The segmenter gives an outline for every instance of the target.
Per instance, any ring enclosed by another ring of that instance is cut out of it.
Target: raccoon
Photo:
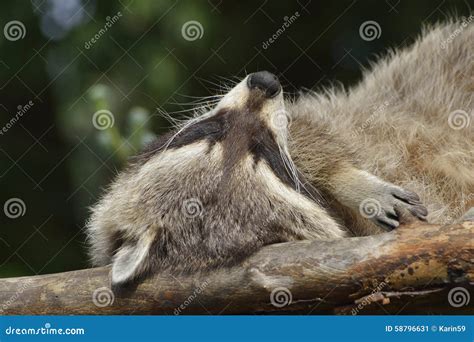
[[[88,228],[91,241],[91,254],[94,264],[101,265],[112,263],[112,283],[122,284],[157,270],[185,273],[233,265],[267,244],[299,239],[339,238],[346,236],[345,231],[326,210],[323,197],[306,183],[295,167],[289,154],[287,144],[286,112],[280,83],[274,75],[268,72],[258,72],[248,76],[223,97],[216,107],[156,141],[146,148],[116,180],[94,209]]]
[[[325,94],[305,94],[295,101],[285,100],[277,76],[265,71],[248,75],[207,112],[190,120],[150,145],[119,175],[94,208],[87,226],[90,244],[90,254],[94,265],[112,264],[112,284],[125,284],[157,272],[188,273],[236,265],[265,245],[292,240],[340,238],[377,233],[395,228],[407,219],[439,220],[455,206],[467,207],[473,188],[473,134],[469,126],[464,130],[450,130],[447,115],[454,109],[471,110],[473,100],[472,27],[466,28],[446,46],[445,56],[437,58],[440,44],[449,37],[457,23],[434,29],[409,49],[395,53],[383,60],[351,91],[329,91]],[[374,107],[386,103],[385,107],[375,113]],[[430,215],[422,202],[429,203]],[[466,79],[461,79],[460,72],[465,73]]]
[[[399,51],[392,51],[365,73],[361,82],[350,90],[338,89],[327,90],[322,93],[304,93],[295,102],[287,105],[292,120],[291,129],[290,153],[299,169],[316,188],[332,193],[336,200],[331,205],[336,208],[344,226],[356,235],[374,234],[381,230],[373,222],[390,211],[394,200],[387,191],[391,186],[381,184],[381,179],[417,193],[428,210],[428,221],[441,224],[455,221],[474,205],[474,76],[474,15],[468,18],[424,28],[422,35],[414,44]],[[365,216],[372,216],[371,223],[359,214],[368,211]],[[396,227],[398,221],[391,218],[389,224]]]

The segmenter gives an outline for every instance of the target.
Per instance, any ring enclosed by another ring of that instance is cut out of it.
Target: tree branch
[[[0,311],[4,314],[211,314],[304,313],[372,314],[377,313],[440,313],[461,314],[473,309],[471,304],[457,308],[449,304],[448,291],[454,287],[462,287],[469,293],[473,293],[474,283],[474,222],[466,222],[443,226],[418,223],[403,226],[389,233],[372,236],[323,241],[297,241],[267,246],[237,267],[200,275],[178,277],[162,274],[138,284],[135,288],[113,293],[110,289],[109,267],[104,267],[40,276],[0,279]]]

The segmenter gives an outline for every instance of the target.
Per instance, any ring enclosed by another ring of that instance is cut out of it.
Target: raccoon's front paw
[[[396,186],[390,185],[385,185],[383,192],[377,192],[373,197],[364,199],[360,204],[359,209],[362,216],[371,220],[379,226],[387,230],[391,230],[399,226],[400,224],[407,215],[415,217],[426,222],[426,218],[428,211],[421,202],[419,196],[415,193],[408,191]]]

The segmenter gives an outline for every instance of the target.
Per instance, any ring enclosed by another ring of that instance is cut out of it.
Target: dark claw
[[[399,217],[398,214],[394,214],[389,212],[385,214],[387,215],[387,217],[394,220],[399,221]]]
[[[391,231],[398,227],[396,227],[386,222],[379,219],[377,219],[377,224],[385,230],[387,231]]]
[[[417,193],[407,191],[406,194],[407,199],[415,202],[421,202],[420,198]]]
[[[399,199],[399,200],[412,205],[421,204],[420,198],[419,197],[416,193],[410,192],[403,192],[397,191],[392,194],[395,198]]]
[[[409,207],[409,211],[414,215],[418,217],[426,217],[428,213],[428,211],[424,206],[420,205],[417,206]]]

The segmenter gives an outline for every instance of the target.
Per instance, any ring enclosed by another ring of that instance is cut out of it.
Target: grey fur
[[[388,182],[417,193],[428,210],[428,221],[436,223],[451,223],[474,205],[474,16],[466,19],[426,28],[421,37],[412,45],[400,51],[392,51],[366,72],[361,83],[348,91],[334,89],[321,94],[311,93],[302,95],[297,102],[287,106],[292,115],[290,151],[298,167],[316,187],[330,191],[339,200],[333,204],[346,227],[357,235],[364,235],[379,232],[380,228],[358,215],[358,207],[364,198],[378,198],[384,213],[394,198],[378,196],[373,182],[354,170],[362,170]]]
[[[445,56],[437,56],[440,46],[460,24],[454,23],[433,29],[412,47],[382,60],[357,88],[348,93],[329,91],[327,95],[310,94],[302,96],[296,103],[284,103],[282,94],[271,100],[246,88],[244,80],[231,90],[213,110],[193,120],[147,150],[126,170],[120,174],[94,209],[88,225],[92,260],[95,265],[113,264],[112,279],[114,283],[125,283],[144,275],[160,271],[193,272],[237,264],[266,244],[299,239],[341,238],[350,235],[366,235],[397,227],[404,218],[416,217],[425,220],[427,213],[421,201],[428,202],[428,207],[436,212],[454,206],[461,196],[473,199],[473,144],[472,126],[463,131],[446,131],[448,111],[456,109],[472,110],[473,68],[472,60],[474,33],[472,26],[466,27],[449,44]],[[288,145],[287,125],[275,125],[285,108],[292,114],[291,139]],[[373,103],[387,105],[382,114],[374,115]],[[366,201],[376,204],[376,212],[365,213]],[[424,148],[431,139],[443,144],[437,148]],[[443,168],[427,162],[434,158],[447,163]],[[455,80],[452,75],[460,70],[468,78]],[[444,190],[442,182],[448,182],[455,190]],[[456,151],[443,156],[450,148]],[[414,152],[418,159],[414,160],[410,157]],[[452,173],[458,167],[461,174]]]
[[[151,146],[125,171],[121,173],[108,191],[95,207],[88,228],[91,244],[91,255],[95,264],[103,265],[112,262],[112,279],[114,283],[124,283],[148,273],[158,271],[191,272],[235,264],[267,244],[291,240],[343,237],[345,233],[321,205],[322,201],[317,192],[309,190],[299,191],[301,179],[294,179],[293,165],[286,149],[286,127],[274,127],[273,121],[285,110],[282,94],[269,100],[258,90],[248,90],[245,79],[223,98],[216,108],[201,119]]]

